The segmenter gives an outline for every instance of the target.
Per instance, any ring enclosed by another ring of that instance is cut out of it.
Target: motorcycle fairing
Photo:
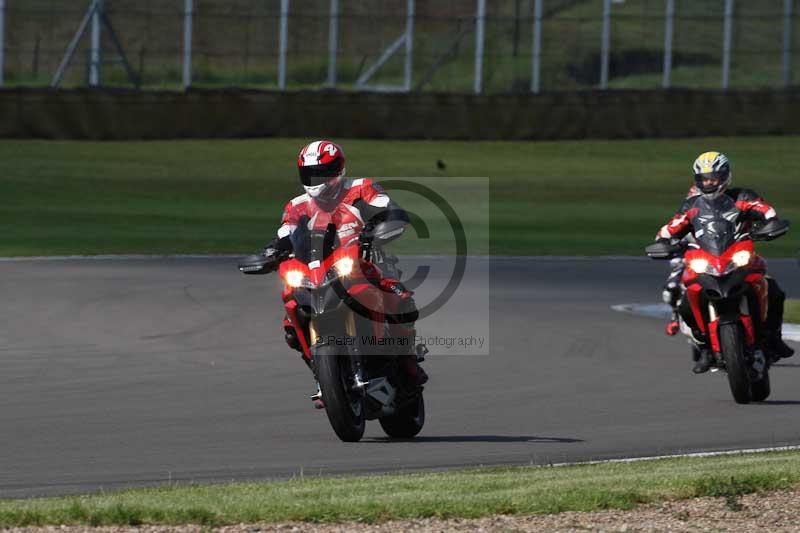
[[[683,257],[686,265],[682,280],[686,288],[685,295],[695,323],[700,332],[706,336],[714,352],[721,353],[718,331],[719,325],[729,323],[741,323],[747,345],[752,346],[757,342],[756,325],[750,312],[753,306],[744,304],[742,299],[758,306],[759,325],[765,319],[766,295],[764,275],[766,267],[765,262],[755,254],[752,239],[739,240],[740,211],[733,200],[725,194],[714,199],[702,198],[695,203],[696,210],[692,219],[694,241]],[[738,265],[733,262],[733,256],[740,252],[747,252],[750,258],[748,264]],[[702,260],[701,264],[707,265],[702,272],[693,271],[694,260]]]
[[[701,248],[716,256],[720,256],[735,243],[739,219],[741,212],[736,205],[735,201],[727,195],[721,195],[716,198],[711,199],[704,197],[699,198],[693,206],[696,210],[695,215],[692,219],[693,235]]]
[[[286,311],[299,338],[304,358],[310,361],[314,355],[308,330],[309,323],[312,319],[318,322],[338,319],[340,313],[353,311],[362,316],[369,318],[372,326],[372,335],[376,338],[384,338],[385,306],[383,292],[368,278],[379,272],[371,263],[361,261],[358,245],[351,244],[341,248],[334,224],[329,224],[325,231],[309,229],[313,221],[302,220],[291,236],[295,257],[281,263],[278,274],[285,283],[283,295]],[[339,276],[336,270],[337,263],[343,260],[351,261],[352,272],[346,276]],[[286,283],[287,274],[292,271],[302,276],[302,286],[292,287]]]
[[[736,253],[745,251],[750,253],[751,263],[755,261],[756,257],[754,246],[752,241],[748,240],[735,242],[729,247],[718,253],[710,252],[703,248],[689,248],[684,255],[685,264],[689,267],[685,269],[683,277],[684,284],[692,282],[697,275],[703,274],[706,272],[695,272],[691,267],[693,260],[698,259],[706,260],[712,268],[716,271],[717,275],[721,275],[730,271],[729,267],[732,265],[733,257]]]

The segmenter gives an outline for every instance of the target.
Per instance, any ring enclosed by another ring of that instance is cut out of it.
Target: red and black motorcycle
[[[772,240],[786,233],[789,226],[788,221],[774,219],[756,228],[751,220],[745,220],[732,199],[724,195],[714,199],[703,199],[696,204],[698,211],[693,220],[692,232],[688,237],[688,250],[677,244],[657,243],[647,247],[646,252],[653,259],[670,259],[685,251],[684,258],[685,268],[682,281],[685,288],[678,306],[682,329],[692,340],[709,346],[713,354],[712,370],[725,370],[735,402],[744,404],[754,401],[762,401],[770,395],[769,369],[771,362],[764,354],[762,333],[768,307],[768,284],[766,278],[766,262],[755,253],[753,241]]]
[[[372,260],[375,253],[381,253],[382,245],[399,235],[399,223],[383,222],[373,227],[368,244],[357,239],[342,247],[335,226],[329,223],[326,230],[310,230],[304,219],[291,234],[292,254],[280,261],[279,274],[284,283],[283,300],[286,313],[293,325],[302,350],[302,356],[316,377],[330,424],[340,440],[352,442],[360,440],[364,433],[366,420],[378,419],[386,434],[394,438],[412,438],[422,429],[425,419],[423,387],[411,384],[399,367],[399,358],[416,349],[419,361],[424,354],[417,347],[404,345],[409,340],[392,337],[388,322],[389,311],[385,304],[386,295],[377,284],[380,274]],[[264,273],[264,256],[252,256],[239,265],[243,273]]]

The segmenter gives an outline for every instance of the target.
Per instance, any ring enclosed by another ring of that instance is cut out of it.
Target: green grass
[[[784,323],[791,323],[800,324],[800,300],[787,300],[785,304],[784,315]]]
[[[588,255],[621,254],[642,255],[642,249],[679,205],[691,182],[690,165],[697,154],[708,149],[721,149],[732,157],[735,185],[755,187],[786,218],[800,220],[799,137],[749,137],[735,138],[616,141],[521,142],[423,142],[342,140],[348,156],[348,173],[352,176],[404,177],[431,176],[440,181],[461,176],[484,176],[490,179],[490,203],[479,193],[460,203],[459,214],[473,230],[470,253]],[[294,139],[222,141],[104,142],[0,141],[0,255],[131,253],[237,253],[255,250],[273,236],[285,202],[301,191],[294,166],[296,153],[306,140]],[[758,246],[770,257],[795,255],[800,245],[797,230],[771,243]],[[436,167],[438,158],[447,164],[445,171]]]
[[[377,522],[393,519],[432,517],[474,518],[498,514],[534,514],[632,508],[642,503],[707,496],[724,497],[728,505],[735,506],[741,494],[792,488],[800,484],[800,454],[784,452],[704,458],[685,458],[632,463],[555,467],[486,468],[452,472],[329,478],[297,478],[286,481],[193,486],[174,486],[70,497],[20,500],[0,500],[0,527],[71,524],[106,525],[174,524],[193,523],[208,525],[286,521],[329,522],[352,521]]]

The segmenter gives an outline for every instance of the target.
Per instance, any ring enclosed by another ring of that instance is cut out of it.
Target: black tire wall
[[[0,138],[92,139],[105,140],[276,137],[329,137],[346,138],[489,140],[624,139],[634,138],[800,134],[800,91],[638,91],[572,92],[478,96],[474,95],[423,93],[393,94],[317,91],[285,92],[234,90],[147,91],[74,89],[63,90],[17,88],[0,90]]]

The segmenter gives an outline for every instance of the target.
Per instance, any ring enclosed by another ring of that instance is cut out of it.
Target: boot
[[[291,327],[285,327],[285,340],[288,346],[294,350],[302,352],[302,348],[298,338],[295,330]]]
[[[784,342],[779,331],[771,331],[765,332],[763,345],[766,353],[771,359],[774,362],[784,358],[788,358],[794,355],[795,351]]]
[[[317,389],[315,394],[311,395],[310,399],[312,400],[313,405],[315,409],[324,409],[325,405],[322,398],[322,393],[318,383],[317,382],[316,389]]]
[[[662,295],[662,300],[672,308],[672,315],[670,320],[665,327],[665,333],[669,336],[675,336],[680,331],[680,327],[678,311],[678,306],[681,293],[680,288],[677,283],[670,281],[664,288]]]
[[[429,379],[427,374],[419,364],[419,360],[415,343],[416,337],[416,331],[413,326],[396,324],[392,329],[399,346],[398,355],[399,368],[401,372],[409,381],[413,385],[418,387],[424,385]]]
[[[665,333],[669,336],[675,336],[680,330],[680,326],[679,319],[677,311],[673,311],[671,319],[668,323],[665,328]]]
[[[711,367],[713,363],[713,357],[711,352],[708,348],[702,347],[698,347],[693,350],[693,355],[697,357],[692,370],[696,374],[706,373]]]
[[[773,362],[783,358],[787,358],[793,356],[795,351],[782,340],[781,329],[783,322],[784,307],[786,295],[779,286],[774,278],[767,277],[769,299],[767,319],[763,326],[764,338],[763,347],[768,356]]]
[[[422,367],[418,363],[416,354],[410,354],[401,356],[400,363],[400,369],[413,386],[419,387],[427,383],[429,377]]]

